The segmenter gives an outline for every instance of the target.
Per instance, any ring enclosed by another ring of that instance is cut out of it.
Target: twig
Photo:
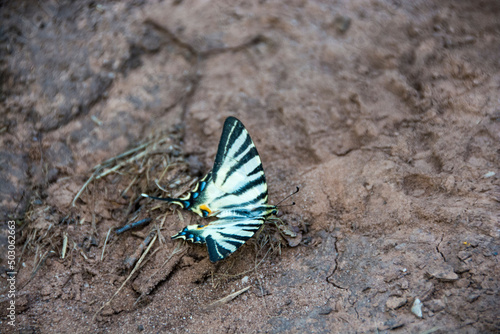
[[[116,234],[120,234],[133,228],[149,223],[151,220],[151,218],[146,218],[141,220],[140,220],[126,225],[116,230],[115,231]]]

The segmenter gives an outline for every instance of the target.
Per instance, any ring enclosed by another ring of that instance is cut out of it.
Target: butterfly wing
[[[258,231],[264,222],[263,219],[250,218],[238,216],[223,217],[206,225],[189,225],[171,238],[174,239],[178,238],[201,244],[207,243],[210,262],[216,262],[225,258],[234,252],[239,248]]]
[[[205,202],[212,212],[217,211],[230,210],[247,207],[252,207],[261,205],[266,206],[268,197],[267,185],[261,161],[256,148],[248,132],[240,121],[233,117],[230,117],[226,119],[213,168],[210,177],[210,182],[207,183],[207,190],[201,199]]]
[[[143,194],[143,196],[166,201],[177,204],[203,217],[215,215],[222,211],[250,207],[262,207],[266,209],[266,216],[275,213],[275,207],[267,204],[268,196],[267,185],[261,161],[256,148],[248,132],[240,121],[233,117],[228,117],[225,121],[222,134],[213,168],[194,188],[187,196],[178,199],[174,198],[161,198],[153,197]]]

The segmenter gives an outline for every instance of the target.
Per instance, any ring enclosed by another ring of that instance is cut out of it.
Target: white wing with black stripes
[[[237,250],[240,247],[258,231],[265,220],[258,218],[223,217],[206,225],[189,225],[171,238],[181,238],[196,243],[206,243],[209,255],[209,259],[214,263],[226,257]]]
[[[206,243],[209,253],[210,260],[214,262],[223,259],[236,250],[255,234],[267,218],[277,212],[276,207],[267,203],[268,198],[267,185],[261,161],[256,148],[247,131],[241,122],[233,117],[228,117],[225,122],[213,169],[203,178],[187,196],[178,199],[172,198],[157,198],[142,194],[149,197],[174,203],[203,217],[214,216],[219,219],[206,225],[189,225],[171,238],[181,238],[196,243]]]

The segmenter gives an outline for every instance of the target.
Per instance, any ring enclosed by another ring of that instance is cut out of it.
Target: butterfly
[[[142,194],[142,196],[176,204],[203,217],[214,217],[218,219],[205,225],[189,225],[173,236],[172,239],[183,239],[194,243],[207,244],[210,262],[216,262],[225,258],[237,250],[260,229],[268,217],[277,214],[277,207],[272,205],[268,204],[268,196],[267,185],[261,161],[256,148],[248,132],[240,121],[233,117],[228,117],[225,121],[214,164],[212,170],[205,175],[188,195],[180,198],[160,198]]]

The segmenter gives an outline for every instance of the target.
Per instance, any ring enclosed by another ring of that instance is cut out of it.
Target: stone
[[[396,297],[393,296],[389,297],[386,303],[386,308],[390,310],[398,309],[407,303],[407,299],[403,297]]]
[[[445,307],[446,306],[443,300],[441,299],[434,299],[427,302],[425,302],[425,306],[430,310],[436,313],[443,310]]]
[[[422,305],[421,301],[417,298],[415,298],[412,308],[411,307],[411,312],[417,316],[417,317],[422,318]]]
[[[454,272],[452,267],[446,264],[443,264],[443,265],[429,269],[427,272],[430,276],[435,278],[441,281],[448,282],[450,282],[455,281],[459,279],[458,275]]]

